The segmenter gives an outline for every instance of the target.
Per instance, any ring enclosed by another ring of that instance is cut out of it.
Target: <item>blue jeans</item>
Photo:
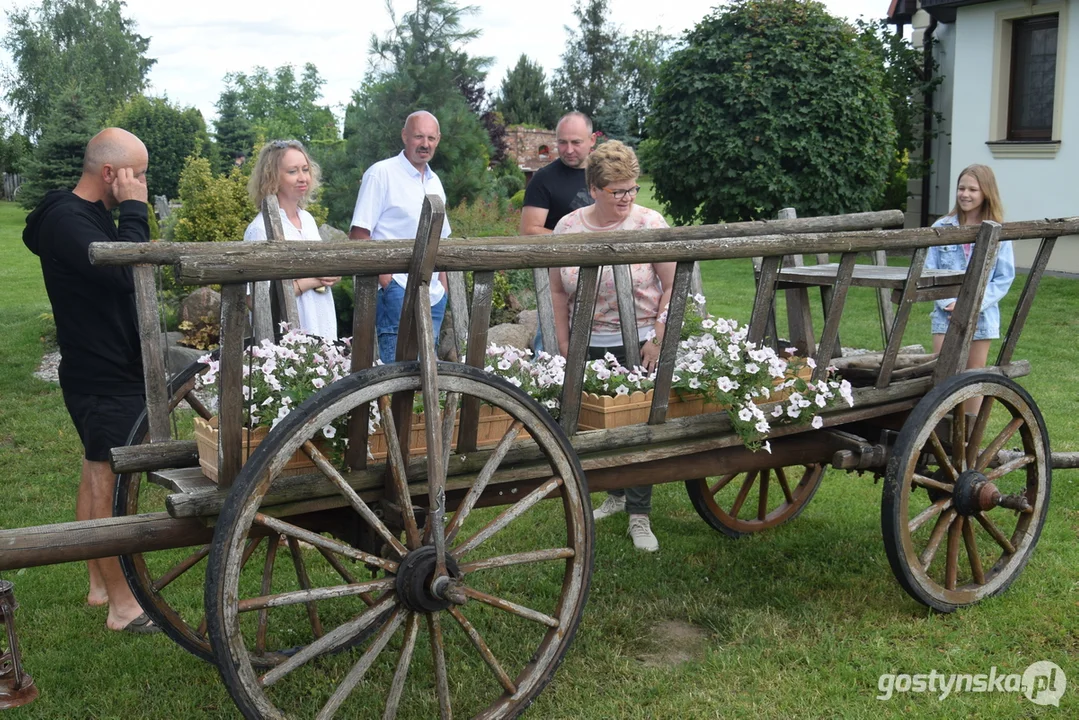
[[[385,288],[380,288],[376,297],[376,331],[380,358],[383,363],[395,362],[398,331],[403,305],[405,290],[400,284],[391,279]],[[436,350],[447,303],[447,298],[444,294],[440,301],[432,307],[432,317]]]

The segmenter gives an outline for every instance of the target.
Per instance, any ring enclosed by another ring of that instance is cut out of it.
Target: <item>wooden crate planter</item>
[[[606,429],[647,422],[654,394],[653,390],[614,397],[583,393],[578,423],[579,430]],[[706,402],[702,395],[687,395],[681,396],[672,391],[668,400],[667,418],[672,419],[720,411],[727,408],[720,405]],[[791,391],[787,389],[773,394],[767,399],[758,399],[759,404],[784,400],[790,395]],[[797,374],[801,379],[808,381],[813,373],[810,367],[802,367]]]
[[[477,448],[486,449],[495,447],[513,423],[513,418],[500,408],[480,404],[477,436]],[[426,429],[424,415],[413,414],[410,435],[410,457],[422,456],[426,454]],[[388,452],[384,432],[380,429],[370,436],[368,445],[370,457],[378,461],[384,461]],[[452,442],[456,444],[459,432],[460,416],[459,412],[455,422]],[[527,439],[531,436],[523,428],[517,436],[517,440]]]
[[[219,440],[218,419],[215,415],[207,421],[197,416],[194,420],[194,434],[199,454],[199,463],[204,475],[216,483],[218,479],[218,444]],[[281,471],[280,477],[300,475],[315,471],[315,465],[302,450],[298,450]],[[258,427],[252,430],[243,429],[242,454],[242,462],[246,462],[250,455],[263,441],[269,433],[269,429],[265,427]]]

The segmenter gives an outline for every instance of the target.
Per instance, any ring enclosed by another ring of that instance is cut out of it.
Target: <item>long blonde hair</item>
[[[983,203],[981,209],[981,219],[994,221],[999,223],[1003,222],[1004,210],[994,172],[989,166],[981,164],[972,164],[960,172],[957,178],[956,189],[963,176],[971,175],[978,183],[983,196]],[[957,200],[950,214],[955,216],[961,224],[966,224]]]
[[[280,158],[290,149],[295,149],[303,153],[309,165],[311,177],[306,194],[299,204],[302,209],[308,204],[309,199],[315,197],[320,185],[321,168],[310,156],[301,142],[297,140],[274,140],[266,143],[261,149],[248,183],[248,193],[256,208],[261,210],[262,201],[268,196],[277,194],[280,182],[279,172]]]

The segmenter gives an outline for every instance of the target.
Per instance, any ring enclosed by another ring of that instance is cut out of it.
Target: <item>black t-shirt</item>
[[[539,170],[532,177],[525,190],[524,205],[547,209],[548,213],[544,224],[545,228],[552,230],[560,219],[574,210],[593,204],[593,200],[586,185],[584,169],[570,168],[560,160],[555,160]]]
[[[147,204],[130,199],[119,204],[119,227],[113,222],[112,215],[101,202],[91,203],[66,190],[49,192],[39,206],[28,216],[23,238],[28,248],[40,257],[45,284],[53,310],[62,357],[59,372],[60,385],[67,393],[101,395],[140,395],[144,391],[140,340],[137,321],[132,267],[91,266],[88,255],[89,244],[102,241],[149,242]]]

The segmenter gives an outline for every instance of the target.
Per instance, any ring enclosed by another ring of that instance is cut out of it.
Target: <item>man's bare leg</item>
[[[96,563],[105,591],[109,607],[109,611],[106,624],[109,629],[119,631],[127,627],[130,622],[140,616],[143,611],[128,587],[117,557],[109,557],[90,562]],[[89,479],[90,511],[90,519],[112,517],[112,512],[115,476],[108,462],[84,461],[84,480]],[[91,569],[91,582],[93,583],[93,569]]]
[[[90,462],[84,459],[81,470],[81,476],[76,505],[76,521],[90,520],[93,516],[92,510]],[[87,561],[90,587],[86,603],[91,606],[102,606],[108,604],[108,593],[97,559]]]

